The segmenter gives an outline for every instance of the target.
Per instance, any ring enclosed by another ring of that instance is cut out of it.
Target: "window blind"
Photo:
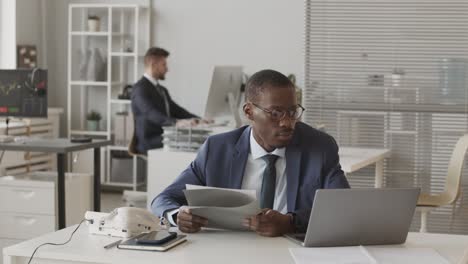
[[[384,162],[384,187],[422,187],[422,191],[434,193],[443,191],[449,161],[454,145],[461,136],[468,132],[468,94],[466,88],[468,84],[468,1],[449,0],[305,0],[305,83],[303,102],[307,110],[304,114],[304,121],[314,126],[324,126],[325,131],[334,136],[340,146],[383,148],[391,149],[392,155]],[[442,207],[429,213],[428,226],[429,232],[442,232],[468,234],[468,172],[463,169],[461,195],[455,205]],[[372,187],[374,180],[374,168],[366,168],[347,176],[353,188]],[[419,229],[420,215],[416,212],[411,229],[415,231]]]

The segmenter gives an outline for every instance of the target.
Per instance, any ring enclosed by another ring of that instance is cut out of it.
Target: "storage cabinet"
[[[57,230],[58,222],[58,217],[56,184],[57,174],[53,172],[34,172],[25,175],[9,176],[0,177],[0,245],[2,249],[7,246],[13,244]],[[78,224],[83,218],[86,211],[92,209],[92,174],[87,174],[67,173],[65,182],[66,194],[66,222],[68,226]]]

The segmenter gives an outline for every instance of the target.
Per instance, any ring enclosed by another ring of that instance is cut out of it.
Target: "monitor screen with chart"
[[[0,70],[0,116],[11,117],[47,117],[47,70],[35,68],[33,69]]]
[[[214,69],[212,79],[205,110],[205,118],[212,119],[216,119],[222,117],[231,116],[231,118],[238,119],[237,114],[238,116],[237,110],[240,98],[242,81],[243,75],[242,66],[215,66]]]

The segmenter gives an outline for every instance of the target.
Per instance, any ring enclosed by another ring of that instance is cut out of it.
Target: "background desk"
[[[354,172],[359,170],[370,165],[375,164],[375,188],[379,188],[383,187],[383,163],[384,159],[390,156],[391,151],[387,149],[365,148],[353,147],[342,147],[339,149],[340,163],[343,170],[346,174]]]
[[[37,139],[31,138],[21,142],[0,143],[0,150],[13,151],[28,151],[32,152],[57,153],[57,170],[58,176],[57,180],[58,208],[58,228],[61,229],[66,226],[65,219],[65,176],[66,160],[65,156],[69,152],[77,151],[87,149],[94,148],[94,211],[100,211],[100,147],[111,144],[111,140],[94,140],[89,143],[73,143],[68,139],[64,138],[58,139]]]
[[[163,253],[159,252],[150,252],[127,250],[120,250],[116,248],[105,250],[103,246],[117,240],[117,238],[103,236],[89,235],[86,226],[81,226],[69,244],[62,246],[45,246],[38,250],[33,263],[40,263],[144,263],[200,263],[204,264],[219,263],[294,263],[288,248],[300,246],[282,237],[272,238],[262,237],[250,232],[238,232],[206,230],[196,234],[189,234],[187,242]],[[456,263],[462,258],[464,250],[468,245],[468,236],[419,233],[410,233],[404,247],[430,247],[437,251],[451,263]],[[70,227],[4,249],[4,264],[11,264],[26,263],[36,246],[45,242],[62,242],[67,240],[74,227]]]
[[[167,151],[158,149],[148,151],[148,163],[147,196],[147,206],[149,209],[153,199],[166,187],[194,160],[196,153],[191,152]],[[340,155],[340,161],[343,170],[346,174],[354,172],[369,165],[376,164],[375,185],[376,189],[382,187],[383,179],[383,160],[390,155],[390,149],[378,149],[347,147],[343,147],[339,149]]]

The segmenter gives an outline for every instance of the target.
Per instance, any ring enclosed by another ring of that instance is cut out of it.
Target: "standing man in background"
[[[167,60],[169,52],[161,48],[153,47],[146,52],[144,59],[145,72],[142,78],[133,86],[131,98],[132,111],[134,116],[135,122],[136,150],[140,153],[146,154],[149,149],[160,148],[163,146],[162,141],[163,126],[197,124],[199,120],[198,116],[194,115],[178,105],[171,98],[167,89],[158,83],[161,80],[165,80],[165,76],[168,71]]]

